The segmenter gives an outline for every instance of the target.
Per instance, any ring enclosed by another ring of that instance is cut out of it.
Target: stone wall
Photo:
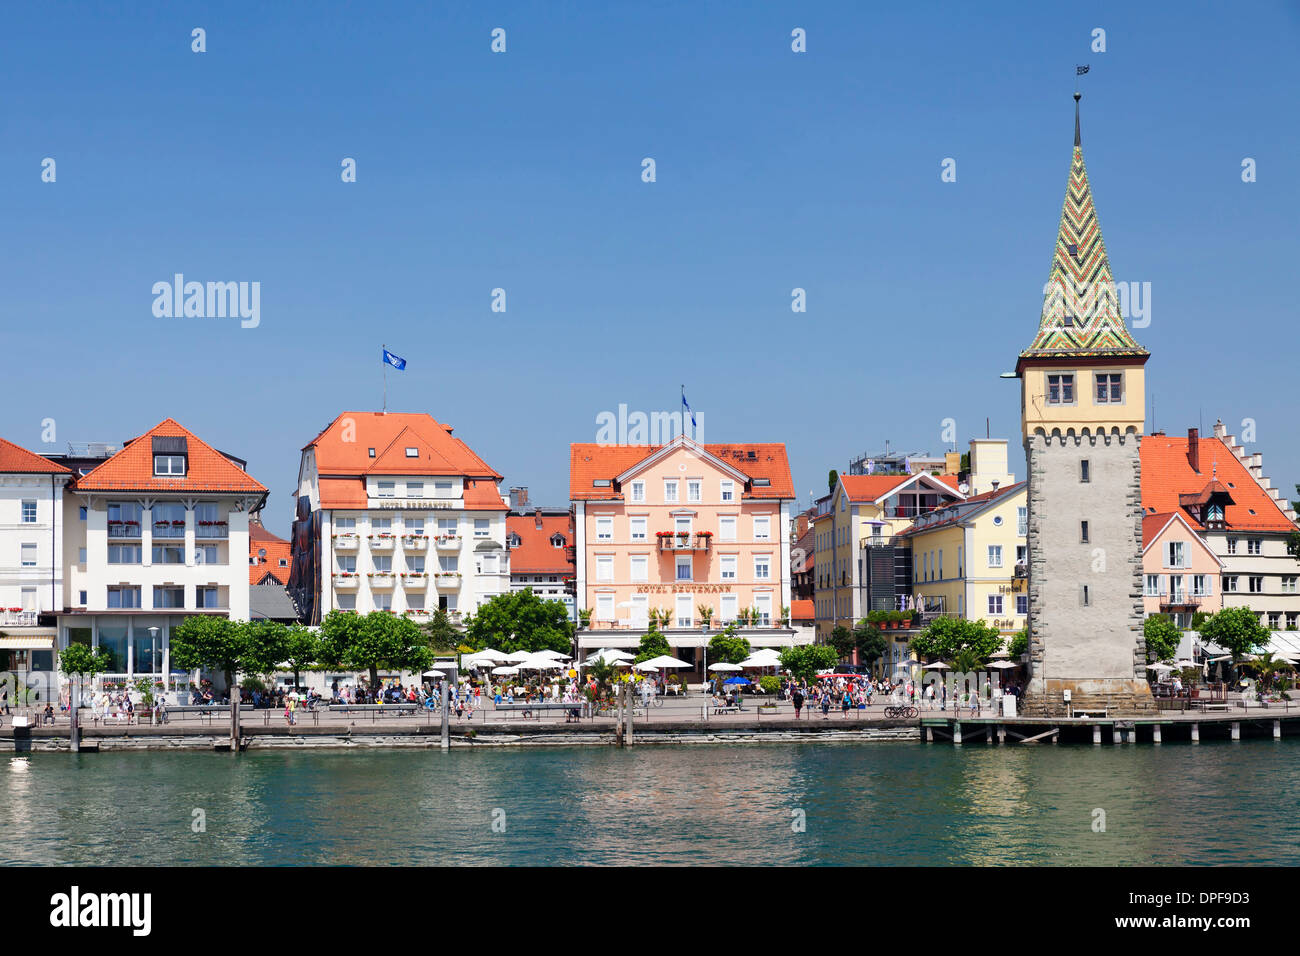
[[[1141,488],[1140,435],[1090,434],[1033,434],[1025,443],[1028,466],[1028,517],[1030,676],[1025,703],[1026,712],[1053,712],[1062,705],[1061,690],[1074,685],[1093,702],[1088,706],[1109,694],[1127,710],[1145,711],[1150,703],[1142,629]],[[1081,481],[1081,461],[1089,461],[1089,481]],[[1088,521],[1088,542],[1081,541],[1082,521]]]

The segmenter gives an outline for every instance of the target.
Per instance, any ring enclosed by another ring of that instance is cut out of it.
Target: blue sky
[[[1,341],[6,383],[0,435],[41,451],[41,419],[55,418],[58,442],[127,439],[168,415],[242,458],[271,490],[268,525],[287,532],[300,447],[341,410],[380,407],[382,341],[410,364],[389,376],[389,408],[430,412],[540,503],[567,501],[567,443],[594,439],[601,410],[675,410],[682,382],[710,441],[786,441],[800,495],[824,490],[826,470],[883,445],[941,452],[941,420],[955,418],[960,444],[989,428],[1018,447],[1018,383],[998,380],[1035,331],[1068,171],[1075,63],[1092,64],[1082,82],[1084,152],[1116,280],[1152,283],[1148,384],[1163,429],[1254,419],[1267,474],[1288,490],[1300,477],[1291,354],[1294,350],[1300,17],[1296,4],[750,4],[519,4],[7,4],[0,13]],[[243,330],[237,320],[154,318],[151,287],[179,272],[194,280],[261,282],[261,325]],[[807,289],[807,313],[790,312],[792,288]],[[357,183],[340,182],[342,158],[356,158]],[[207,53],[190,52],[192,28],[207,30]],[[790,51],[792,28],[806,29],[808,53]],[[507,30],[507,53],[489,51],[494,27]],[[1258,182],[1241,182],[1242,158],[1256,159]],[[57,182],[41,183],[42,158],[56,159]],[[943,158],[957,160],[957,182],[940,182]],[[641,182],[642,158],[656,159],[657,182]],[[495,287],[506,289],[507,313],[489,310]],[[1106,53],[1089,50],[1095,27],[1106,29]]]

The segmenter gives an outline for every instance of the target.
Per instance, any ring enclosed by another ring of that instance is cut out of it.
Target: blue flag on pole
[[[684,385],[682,391],[682,404],[685,411],[690,417],[691,423],[693,428],[697,427],[696,419],[693,412],[688,403],[684,395]]]
[[[406,359],[397,356],[385,348],[383,351],[383,362],[399,370],[404,370],[406,366]]]

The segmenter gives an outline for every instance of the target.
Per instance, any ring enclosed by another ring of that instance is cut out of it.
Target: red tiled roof
[[[1202,530],[1199,516],[1185,511],[1180,504],[1180,495],[1199,496],[1213,479],[1225,485],[1233,501],[1224,509],[1228,529],[1285,532],[1297,530],[1281,508],[1259,484],[1230,448],[1220,438],[1198,438],[1200,472],[1194,471],[1188,458],[1188,438],[1162,435],[1149,435],[1142,438],[1140,446],[1142,506],[1147,515],[1179,511],[1195,530]]]
[[[508,515],[506,519],[507,535],[516,534],[520,537],[520,544],[511,548],[510,564],[511,574],[574,574],[574,563],[566,559],[566,546],[555,547],[550,540],[557,533],[564,537],[566,545],[574,545],[574,538],[568,515],[545,515],[541,518],[542,528],[538,529],[536,515]]]
[[[0,473],[17,474],[26,473],[71,474],[70,470],[0,437]]]
[[[795,495],[785,444],[781,443],[704,443],[704,450],[751,480],[742,494],[743,499],[793,499]],[[592,482],[597,479],[614,479],[660,451],[665,446],[633,445],[604,445],[596,443],[573,443],[571,447],[570,470],[570,500],[622,499],[622,493],[614,487],[595,487]],[[768,486],[754,486],[752,479],[769,479]]]
[[[268,573],[282,584],[287,584],[292,566],[292,559],[290,543],[267,530],[260,522],[249,520],[249,584],[260,584]],[[287,562],[282,568],[279,563],[282,558]],[[266,552],[265,557],[258,554],[263,548]]]
[[[314,448],[317,472],[321,475],[362,475],[366,474],[439,475],[500,479],[501,477],[459,439],[452,436],[451,426],[439,423],[428,413],[398,413],[344,412],[303,448]],[[405,449],[409,447],[416,448],[419,455],[407,458]],[[369,448],[377,450],[374,459],[369,456]]]
[[[849,501],[858,503],[874,501],[912,478],[912,475],[841,475],[840,479]]]
[[[222,454],[172,419],[168,418],[137,438],[128,442],[123,449],[75,481],[77,490],[120,491],[190,491],[204,493],[220,492],[265,494],[267,489]],[[154,475],[154,458],[152,441],[153,437],[184,437],[187,444],[187,468],[184,477],[159,477]]]
[[[932,476],[941,482],[948,485],[955,490],[960,490],[960,483],[959,476],[946,474]]]
[[[319,481],[320,507],[328,509],[366,508],[365,474],[464,477],[464,497],[466,510],[508,510],[495,485],[502,478],[459,439],[452,436],[452,427],[438,422],[426,413],[343,412],[303,449],[313,449]],[[407,448],[416,449],[417,455],[408,457]],[[369,449],[375,448],[375,456],[371,459]]]
[[[797,599],[791,601],[791,621],[798,621],[815,620],[815,610],[814,601],[810,599]]]

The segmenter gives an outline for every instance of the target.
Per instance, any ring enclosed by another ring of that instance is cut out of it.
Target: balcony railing
[[[392,588],[395,584],[395,577],[393,573],[389,572],[378,572],[371,572],[367,575],[371,589],[385,589]]]
[[[184,522],[177,523],[169,521],[163,522],[154,522],[152,526],[152,537],[156,539],[183,539],[185,536],[185,529]]]
[[[669,533],[657,536],[660,552],[697,551],[709,552],[711,545],[711,534],[704,532],[691,534]]]
[[[456,550],[460,548],[461,542],[461,536],[458,534],[440,534],[434,540],[436,548],[440,550]]]
[[[368,535],[369,546],[372,551],[388,551],[394,549],[396,538],[391,535],[372,535]]]
[[[1160,608],[1194,608],[1199,607],[1203,600],[1203,595],[1182,592],[1160,595]]]
[[[224,522],[206,524],[200,523],[196,525],[195,530],[196,538],[203,539],[226,539],[228,536],[228,525]]]
[[[0,627],[6,626],[23,627],[36,626],[38,622],[38,612],[34,610],[24,610],[0,609]]]
[[[142,534],[139,522],[114,522],[110,521],[108,525],[108,537],[111,539],[115,538],[122,539],[139,539]]]
[[[404,588],[422,590],[427,587],[428,574],[424,572],[403,572],[401,575],[402,584]]]
[[[461,583],[461,572],[438,572],[435,576],[436,583],[439,587],[452,588],[458,588]]]
[[[1017,563],[1014,568],[1013,579],[1028,579],[1028,566],[1024,563]]]
[[[332,539],[335,550],[342,551],[355,551],[359,546],[359,537],[354,533],[341,533],[332,535]]]
[[[354,572],[349,573],[335,573],[333,576],[334,585],[336,589],[356,589],[359,585],[359,575]]]
[[[402,543],[404,550],[411,551],[425,551],[428,547],[428,537],[424,535],[404,535],[402,538]]]

